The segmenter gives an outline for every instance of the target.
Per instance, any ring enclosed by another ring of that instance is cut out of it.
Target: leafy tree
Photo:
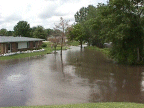
[[[48,37],[53,34],[54,30],[49,28],[50,29],[45,29],[46,32]]]
[[[83,10],[86,9],[86,13],[85,18],[84,20],[77,22],[80,23],[83,27],[83,31],[85,35],[84,34],[85,40],[83,41],[88,42],[88,45],[95,45],[99,47],[103,47],[103,42],[104,42],[101,37],[100,35],[100,31],[102,27],[102,25],[100,21],[102,19],[101,15],[101,11],[105,10],[103,8],[106,6],[103,4],[99,4],[97,7],[97,8],[91,5],[90,5],[86,8],[81,8],[79,11],[79,12],[83,9]],[[84,10],[83,14],[85,12]],[[75,16],[76,18],[76,15]]]
[[[14,26],[14,30],[15,36],[21,36],[19,35],[26,37],[30,37],[30,26],[27,21],[20,21],[17,23],[18,24]]]
[[[86,20],[93,19],[91,18],[96,18],[97,16],[97,8],[92,5],[89,5],[87,8],[87,13]]]
[[[13,31],[7,31],[7,36],[13,36],[14,32],[13,34]]]
[[[33,36],[36,38],[47,39],[47,35],[44,28],[42,26],[38,26],[33,33]]]
[[[88,45],[95,45],[99,47],[103,47],[103,42],[104,42],[100,35],[100,31],[98,30],[101,30],[102,26],[101,22],[99,20],[103,19],[102,18],[101,15],[101,11],[104,11],[104,7],[107,7],[103,4],[99,4],[97,7],[97,8],[92,5],[89,5],[89,6],[85,8],[83,6],[75,15],[75,21],[81,24],[83,28],[83,31],[85,35],[84,36],[85,40],[83,41],[88,42]]]
[[[85,41],[88,42],[89,45],[91,45],[99,47],[103,47],[103,43],[104,43],[103,39],[101,37],[100,33],[101,27],[101,23],[98,18],[93,18],[85,22],[83,28],[84,26],[84,31],[86,35],[86,37]]]
[[[79,23],[77,26],[77,24],[72,27],[69,32],[70,36],[68,36],[72,39],[76,39],[77,41],[79,37],[80,38],[85,41],[86,41],[90,44],[99,46],[103,44],[105,42],[112,42],[113,46],[111,50],[111,57],[117,61],[120,62],[124,63],[133,64],[139,63],[144,60],[143,59],[143,52],[144,28],[144,13],[143,0],[112,0],[107,4],[100,4],[99,3],[97,7],[91,6],[91,5],[86,8],[81,8],[75,15],[75,21]]]
[[[37,27],[33,26],[35,27],[30,28],[30,37],[34,37],[34,35],[33,34]]]
[[[77,11],[75,15],[74,14],[75,20],[75,22],[82,23],[80,22],[86,21],[87,17],[87,11],[88,13],[87,8],[83,7],[78,11]]]
[[[84,36],[86,36],[84,32],[82,31],[84,30],[81,24],[77,23],[79,24],[74,25],[70,30],[69,32],[70,32],[68,36],[70,40],[71,39],[74,40],[79,41],[79,42],[81,46],[82,49],[82,44],[86,37]]]
[[[3,28],[0,30],[0,35],[5,36],[7,36],[7,30]]]
[[[111,1],[109,5],[107,10],[105,10],[105,14],[106,12],[109,13],[104,16],[104,12],[100,14],[102,14],[104,18],[102,20],[103,28],[101,31],[101,33],[106,40],[112,41],[113,45],[113,47],[111,51],[111,54],[114,59],[119,62],[125,62],[129,64],[134,64],[140,62],[143,58],[142,59],[143,47],[143,37],[144,33],[142,23],[143,14],[142,16],[143,10],[143,9],[141,5],[142,0],[131,0],[133,1],[127,0],[113,0],[115,1]]]

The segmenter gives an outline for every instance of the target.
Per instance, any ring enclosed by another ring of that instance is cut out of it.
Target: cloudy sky
[[[60,20],[60,17],[62,17],[66,20],[70,20],[70,24],[74,23],[74,14],[82,7],[87,7],[88,5],[92,5],[96,6],[99,3],[106,3],[107,0],[0,0],[0,29],[5,28],[8,30],[13,30],[13,28],[18,22],[23,20],[28,22],[29,23],[31,27],[40,25],[44,27],[45,28],[50,28],[52,29],[55,25],[53,24],[57,24]]]

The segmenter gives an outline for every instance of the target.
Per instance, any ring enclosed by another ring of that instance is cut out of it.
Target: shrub
[[[42,47],[47,47],[47,44],[46,43],[42,43]]]

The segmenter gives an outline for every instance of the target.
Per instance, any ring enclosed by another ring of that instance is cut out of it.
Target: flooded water
[[[69,104],[78,103],[101,102],[129,102],[144,103],[144,67],[140,66],[128,66],[115,64],[109,60],[108,60],[99,52],[94,51],[86,49],[84,49],[81,51],[79,47],[72,47],[72,49],[64,51],[62,56],[60,56],[59,51],[56,55],[54,54],[49,54],[44,56],[21,59],[6,61],[0,61],[0,107],[9,106],[23,106],[42,105],[46,105]]]

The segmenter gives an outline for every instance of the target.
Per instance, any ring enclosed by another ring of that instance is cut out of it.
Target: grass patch
[[[51,44],[53,44],[49,42],[45,42],[47,45],[47,47],[43,47],[44,50],[45,48],[45,51],[37,52],[29,53],[23,54],[19,54],[8,56],[4,56],[0,57],[0,60],[6,60],[17,59],[29,57],[36,56],[44,55],[47,54],[52,53],[53,50],[54,52],[54,48],[51,48]],[[59,44],[56,49],[57,50],[61,50],[61,48]],[[63,45],[63,50],[65,50],[69,48],[65,46],[64,47]]]
[[[0,57],[0,60],[4,60],[17,59],[29,57],[36,56],[45,55],[45,54],[53,52],[52,51],[52,50],[47,48],[43,48],[47,50],[39,52],[27,53],[19,54],[7,56],[4,56]]]
[[[67,44],[71,46],[78,46],[79,44],[79,42],[77,41],[69,41]]]
[[[109,102],[105,103],[91,103],[77,104],[62,105],[45,106],[29,106],[15,107],[3,107],[6,108],[144,108],[144,104],[132,103],[116,103],[112,102],[108,103]]]

